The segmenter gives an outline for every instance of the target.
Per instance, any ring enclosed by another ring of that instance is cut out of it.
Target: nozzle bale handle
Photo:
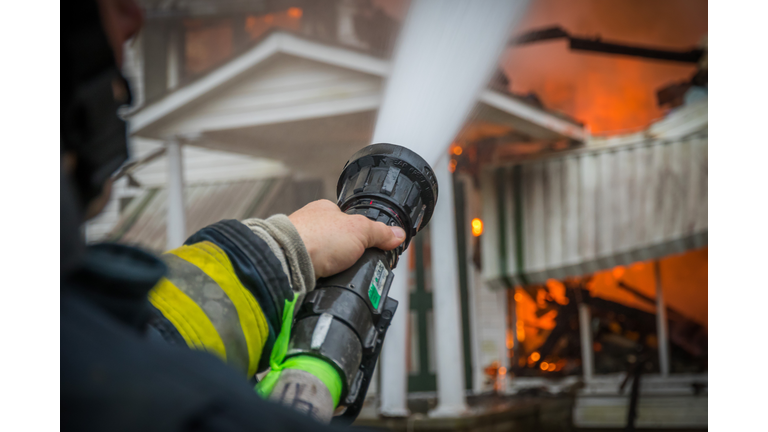
[[[337,371],[342,379],[343,386],[340,403],[348,408],[344,413],[332,421],[338,424],[351,424],[358,415],[365,397],[386,333],[399,303],[388,296],[393,276],[386,252],[373,248],[365,251],[362,257],[349,269],[336,275],[319,280],[315,289],[307,294],[296,316],[287,356],[306,354],[322,358],[331,364]]]

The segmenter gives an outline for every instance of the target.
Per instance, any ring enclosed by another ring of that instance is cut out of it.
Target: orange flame
[[[482,220],[478,218],[474,218],[471,222],[472,232],[473,236],[478,237],[483,233],[483,224]]]
[[[289,17],[294,18],[301,18],[303,14],[303,12],[301,8],[296,7],[292,7],[288,9],[287,13]]]
[[[509,48],[502,66],[511,83],[511,90],[521,94],[536,93],[546,107],[565,113],[585,123],[592,132],[614,132],[644,128],[665,114],[657,105],[656,91],[667,84],[690,79],[697,67],[691,64],[646,60],[634,57],[570,50],[565,40],[548,42],[539,42]],[[573,2],[566,0],[539,0],[532,3],[517,32],[521,34],[531,30],[549,27],[556,23],[575,36],[600,36],[607,40],[636,45],[662,46],[672,50],[685,50],[694,47],[708,31],[708,10],[706,1],[698,3],[685,0],[670,0],[662,2]]]

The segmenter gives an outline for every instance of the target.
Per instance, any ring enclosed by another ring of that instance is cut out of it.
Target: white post
[[[582,303],[578,306],[582,359],[583,377],[586,382],[590,381],[594,375],[593,344],[591,326],[591,315],[589,305]]]
[[[659,260],[654,260],[654,268],[656,287],[657,336],[660,370],[662,376],[665,377],[669,376],[670,368],[669,360],[668,337],[668,325],[666,313],[666,306],[663,295],[661,276],[660,264]]]
[[[359,6],[355,0],[341,0],[337,5],[337,40],[344,44],[360,48],[367,47],[367,44],[362,42],[358,39],[355,31],[354,18]]]
[[[180,44],[178,31],[175,28],[170,31],[167,48],[167,65],[166,70],[167,74],[166,81],[168,90],[173,90],[178,86],[181,73]]]
[[[438,406],[428,414],[432,417],[457,417],[466,413],[467,409],[466,403],[461,324],[461,314],[459,304],[458,264],[452,175],[449,170],[449,159],[447,153],[442,155],[434,167],[440,191],[433,216],[430,222],[432,261],[433,301],[437,374]]]
[[[167,189],[168,193],[167,208],[167,219],[166,223],[167,241],[166,248],[169,250],[181,246],[185,240],[186,232],[185,217],[183,167],[181,144],[175,139],[171,139],[165,142],[167,148],[166,155],[168,163],[168,182]]]
[[[381,402],[380,414],[384,416],[397,417],[407,417],[410,413],[407,407],[407,386],[408,382],[407,359],[408,329],[407,324],[409,313],[408,267],[411,246],[400,256],[398,266],[394,271],[395,277],[390,288],[389,296],[399,302],[398,307],[386,336],[379,365],[381,380],[380,384]]]

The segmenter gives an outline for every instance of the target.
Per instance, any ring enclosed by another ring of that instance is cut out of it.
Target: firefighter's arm
[[[295,304],[300,302],[306,292],[314,288],[315,276],[311,259],[297,230],[286,215],[277,215],[266,220],[252,219],[243,221],[227,220],[210,225],[191,236],[184,245],[161,255],[170,271],[150,293],[149,300],[158,313],[151,326],[168,341],[186,345],[193,349],[205,351],[217,356],[248,379],[271,366],[283,372],[270,374],[269,378],[300,376],[304,395],[281,394],[283,401],[290,399],[297,408],[323,421],[329,420],[338,401],[340,380],[332,367],[314,358],[296,358],[283,364],[282,359],[285,349],[290,329]],[[269,399],[269,392],[262,386],[258,391]],[[272,353],[276,349],[283,354]]]
[[[191,348],[212,353],[243,374],[244,378],[250,378],[269,367],[269,355],[281,329],[285,304],[302,295],[314,286],[314,269],[298,234],[285,216],[279,215],[264,221],[259,221],[254,228],[235,220],[225,220],[203,228],[188,239],[185,244],[162,255],[169,269],[168,275],[150,292],[149,300],[159,313],[159,319],[152,323],[171,342],[181,339]],[[283,231],[278,237],[265,234],[267,230]]]
[[[175,340],[192,348],[212,353],[249,378],[269,367],[273,369],[258,389],[262,395],[288,403],[300,410],[309,411],[320,420],[328,421],[339,401],[341,378],[332,366],[313,357],[297,356],[284,360],[295,305],[300,304],[305,293],[314,288],[316,268],[321,276],[342,270],[355,262],[367,247],[377,246],[391,249],[402,241],[404,233],[395,233],[386,225],[343,214],[334,203],[318,200],[288,217],[279,214],[266,220],[222,221],[202,229],[189,238],[184,245],[163,255],[170,272],[150,293],[150,301],[159,313],[152,326],[171,342]]]

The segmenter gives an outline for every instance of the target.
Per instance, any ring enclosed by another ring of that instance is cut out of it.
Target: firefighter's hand
[[[394,249],[405,240],[406,234],[402,228],[389,226],[380,222],[375,222],[361,215],[348,215],[342,212],[336,204],[327,200],[318,200],[307,205],[289,216],[303,241],[312,261],[316,277],[324,277],[333,275],[349,268],[359,259],[367,248],[375,247],[385,250]]]

